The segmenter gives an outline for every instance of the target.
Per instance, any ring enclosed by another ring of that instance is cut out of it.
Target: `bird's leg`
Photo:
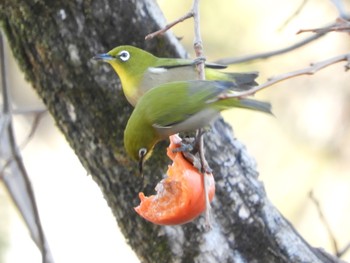
[[[198,57],[196,57],[193,61],[194,65],[199,65],[197,64],[205,63],[206,59],[206,57],[202,56]]]
[[[204,148],[202,140],[203,136],[206,131],[205,129],[200,129],[199,131],[198,129],[195,137],[187,137],[183,138],[180,143],[182,145],[172,150],[174,153],[178,152],[182,152],[182,153],[186,160],[187,160],[202,173],[212,173],[212,170],[208,164],[205,158],[204,153]]]
[[[185,159],[189,162],[200,172],[202,171],[202,168],[200,160],[198,153],[198,144],[196,138],[192,137],[184,137],[180,143],[182,145],[172,150],[174,152],[172,153],[181,152]]]
[[[181,146],[172,150],[173,153],[180,152],[185,152],[192,153],[194,150],[194,146],[195,138],[191,137],[187,137],[183,138],[181,142],[180,141]]]

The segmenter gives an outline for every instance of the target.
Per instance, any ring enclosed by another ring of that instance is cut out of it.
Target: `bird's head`
[[[128,101],[134,106],[135,106],[140,96],[140,84],[143,80],[147,70],[155,65],[158,58],[147,52],[141,49],[131,46],[120,46],[113,49],[107,53],[101,54],[96,55],[93,59],[97,60],[101,60],[110,64],[118,75],[121,81],[124,93]]]
[[[124,77],[129,78],[134,78],[143,76],[144,72],[150,67],[154,64],[157,58],[151,54],[141,49],[131,46],[126,45],[122,46],[118,46],[107,53],[98,54],[92,58],[96,60],[101,60],[110,64],[118,74],[121,79]]]
[[[158,137],[156,133],[152,126],[145,122],[143,117],[138,115],[137,112],[134,111],[130,118],[126,127],[124,131],[124,146],[127,153],[132,159],[138,162],[140,174],[142,175],[143,167],[144,162],[152,155],[152,152],[155,145],[159,140],[159,135]]]
[[[147,143],[144,141],[138,139],[141,139],[136,137],[130,138],[129,136],[125,135],[124,136],[124,144],[126,151],[131,158],[138,162],[138,168],[141,175],[143,174],[143,167],[144,163],[152,154],[153,148],[155,144],[153,143]]]

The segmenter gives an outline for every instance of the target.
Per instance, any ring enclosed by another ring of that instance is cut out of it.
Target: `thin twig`
[[[350,17],[349,13],[345,10],[345,6],[343,1],[341,0],[331,0],[331,1],[334,5],[336,8],[338,12],[340,17],[344,19],[348,20]]]
[[[8,126],[8,123],[10,119],[10,115],[8,114],[4,114],[4,112],[1,116],[0,114],[0,139],[6,131],[6,127]]]
[[[337,32],[346,32],[346,33],[350,32],[350,22],[340,17],[339,17],[333,25],[328,26],[319,28],[303,29],[300,30],[296,33],[298,34],[307,32],[320,33],[326,33],[334,31]]]
[[[205,220],[206,224],[205,224],[207,229],[210,229],[211,225],[211,208],[209,196],[209,187],[210,183],[209,179],[212,174],[211,175],[210,169],[206,160],[205,156],[204,145],[204,141],[203,130],[199,129],[198,133],[200,133],[198,138],[199,140],[199,157],[201,164],[201,171],[203,178],[203,185],[205,197],[205,207],[206,205],[205,214]]]
[[[3,161],[2,162],[3,164],[0,170],[0,180],[4,180],[6,170],[11,163],[12,163],[13,159],[12,157],[7,159],[6,159]]]
[[[48,110],[44,108],[28,109],[24,109],[20,108],[22,109],[12,109],[12,114],[15,115],[32,115],[41,114],[47,112]]]
[[[296,11],[284,22],[278,30],[279,31],[280,31],[288,25],[302,10],[308,1],[309,0],[303,0],[303,1],[298,7]]]
[[[200,23],[199,4],[199,0],[194,0],[193,5],[193,10],[192,8],[194,23],[194,49],[197,59],[200,59],[197,61],[198,79],[201,80],[205,80],[205,70],[204,72],[205,62],[202,41],[200,30]]]
[[[260,59],[266,59],[274,56],[283,54],[289,52],[305,45],[309,43],[318,39],[326,34],[326,32],[322,33],[320,33],[313,35],[298,42],[292,45],[279,49],[271,51],[259,53],[251,55],[244,56],[233,58],[225,58],[215,61],[215,63],[226,65],[237,64],[245,62],[249,62]]]
[[[179,18],[168,24],[163,28],[155,32],[148,34],[145,38],[145,40],[148,40],[154,38],[155,36],[162,35],[171,28],[179,23],[192,17],[193,17],[193,13],[192,10],[185,15]]]
[[[279,82],[292,78],[303,75],[313,75],[318,71],[324,68],[339,62],[346,61],[345,70],[350,70],[350,53],[348,53],[333,57],[323,61],[311,64],[310,66],[302,69],[278,75],[269,79],[264,83],[249,90],[241,92],[236,92],[235,94],[225,95],[225,98],[230,97],[244,97],[252,95],[261,90],[271,86]]]
[[[19,148],[22,149],[24,149],[28,143],[29,143],[33,136],[35,132],[39,125],[41,119],[47,111],[48,110],[44,110],[40,112],[39,112],[34,115],[34,119],[29,132],[24,141],[20,144]]]
[[[204,55],[201,35],[200,28],[199,0],[194,0],[192,10],[194,22],[194,49],[197,59],[196,65],[198,73],[198,80],[205,80],[205,59]],[[204,144],[203,134],[205,133],[200,128],[197,132],[197,137],[199,148],[199,156],[202,169],[203,182],[204,186],[205,202],[206,207],[205,214],[206,228],[209,229],[211,228],[211,222],[210,218],[211,212],[211,207],[209,197],[209,176],[211,172],[209,171],[208,164],[205,157]]]
[[[3,102],[3,106],[2,113],[9,118],[6,122],[7,123],[6,132],[7,137],[10,148],[12,159],[7,163],[15,162],[25,184],[26,188],[26,192],[30,198],[30,202],[32,206],[32,210],[34,218],[38,233],[38,245],[42,255],[42,262],[44,263],[48,262],[48,251],[46,245],[45,238],[42,226],[40,219],[35,197],[31,182],[24,165],[22,159],[21,155],[18,149],[17,144],[15,139],[11,113],[12,113],[12,109],[10,101],[10,97],[6,79],[5,65],[4,54],[4,47],[2,34],[0,33],[0,63],[1,73],[0,71],[2,81],[1,84],[2,88]],[[3,170],[2,173],[6,173]]]
[[[28,143],[29,143],[35,132],[43,115],[43,114],[47,112],[47,109],[37,109],[33,110],[12,110],[12,115],[16,114],[20,115],[29,114],[35,114],[33,122],[31,126],[31,128],[25,140],[21,143],[19,147],[20,149],[24,149]],[[9,126],[9,121],[13,121],[10,114],[3,114],[0,119],[0,137],[5,136],[5,132],[7,132],[8,124]],[[12,156],[9,156],[4,158],[6,160],[2,166],[0,170],[0,180],[3,180],[5,172],[5,171],[12,162],[13,160]]]
[[[330,239],[332,243],[335,254],[338,254],[338,247],[337,242],[335,238],[334,234],[330,227],[330,226],[323,213],[319,202],[315,196],[314,195],[313,191],[310,191],[309,196],[309,197],[314,204],[316,208],[319,215],[319,217],[326,229],[328,233]]]
[[[346,252],[347,254],[347,252],[350,248],[350,243],[348,243],[344,248],[337,252],[339,253],[335,254],[337,255],[337,257],[341,258]]]

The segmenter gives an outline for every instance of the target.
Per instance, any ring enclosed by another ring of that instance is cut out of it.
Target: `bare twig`
[[[185,20],[190,18],[193,17],[193,13],[192,10],[185,15],[179,18],[168,24],[163,28],[155,32],[148,34],[145,38],[145,40],[148,40],[154,38],[156,36],[164,34],[164,33],[177,24],[184,21]]]
[[[317,34],[313,35],[287,47],[275,50],[245,56],[220,59],[214,62],[219,64],[228,65],[254,61],[254,60],[265,59],[278,55],[284,54],[301,47],[311,42],[316,40],[325,35],[330,31],[349,32],[349,14],[345,12],[345,9],[342,1],[338,0],[331,0],[337,8],[340,15],[336,22],[326,26],[320,28],[300,30],[297,34],[304,32],[313,32]],[[305,0],[297,11],[296,13],[298,13],[306,3],[306,0]],[[284,25],[289,22],[289,18]],[[297,14],[293,14],[293,16]]]
[[[296,11],[284,22],[278,30],[280,31],[290,23],[291,21],[292,20],[300,13],[308,1],[309,0],[303,0],[303,1],[298,7]]]
[[[38,112],[34,115],[34,119],[29,132],[25,140],[21,143],[19,148],[22,149],[27,145],[33,136],[39,124],[41,119],[43,116],[47,111],[48,110],[44,110],[40,112]]]
[[[193,10],[192,8],[194,23],[194,49],[196,56],[198,60],[197,66],[198,74],[198,79],[203,80],[205,80],[205,73],[204,69],[205,65],[204,61],[205,61],[203,53],[203,48],[201,35],[200,30],[200,23],[199,4],[199,0],[194,0],[193,5]]]
[[[197,59],[197,65],[196,63],[198,74],[198,80],[205,80],[205,59],[204,55],[201,35],[200,28],[199,0],[194,0],[192,10],[194,22],[194,49]],[[205,213],[206,225],[208,230],[211,226],[211,222],[210,218],[211,212],[211,207],[209,197],[209,176],[211,172],[209,168],[208,169],[208,164],[205,157],[204,149],[203,130],[199,129],[197,132],[197,137],[199,148],[199,157],[202,169],[203,180],[204,184],[205,201],[206,207]]]
[[[338,247],[337,242],[335,238],[334,234],[330,227],[330,226],[325,217],[322,210],[319,202],[315,196],[314,195],[313,191],[310,191],[309,196],[309,197],[315,206],[319,215],[319,217],[326,229],[328,233],[328,235],[332,243],[335,254],[338,254]]]
[[[198,138],[199,142],[199,157],[201,164],[201,171],[203,178],[203,185],[205,197],[205,206],[206,204],[205,214],[206,226],[208,230],[211,226],[211,208],[209,196],[209,187],[210,183],[209,179],[212,174],[211,173],[211,169],[210,169],[205,157],[204,144],[203,130],[201,128],[198,132],[199,134]]]
[[[41,110],[19,111],[14,110],[13,109],[12,114],[35,114],[34,119],[29,132],[24,141],[20,144],[19,148],[24,149],[28,143],[29,143],[35,132],[39,124],[41,119],[43,116],[47,111],[48,110],[45,109]],[[12,119],[10,114],[6,114],[5,116],[1,116],[0,121],[0,137],[5,136],[4,133],[8,131],[7,130],[9,123]],[[13,156],[5,156],[5,161],[2,166],[0,170],[0,180],[3,180],[4,176],[6,170],[13,160]]]
[[[2,115],[0,115],[0,139],[6,131],[6,127],[8,126],[8,123],[10,119],[10,115],[8,114],[4,114],[4,110],[2,111]]]
[[[347,254],[347,252],[350,248],[350,243],[348,243],[344,248],[339,251],[338,251],[337,255],[340,259],[346,252]]]
[[[338,11],[340,17],[344,19],[349,20],[350,16],[348,12],[346,11],[344,3],[342,0],[331,0],[331,1],[334,5]]]
[[[318,71],[324,68],[339,62],[346,61],[345,70],[350,70],[350,53],[346,53],[348,54],[343,54],[323,61],[311,64],[310,66],[302,69],[278,75],[269,79],[264,83],[249,90],[241,92],[238,92],[234,94],[226,95],[225,98],[228,96],[231,97],[244,97],[252,95],[261,90],[271,86],[279,82],[292,78],[303,75],[313,75]]]
[[[246,62],[248,62],[261,59],[266,59],[274,56],[283,54],[289,52],[305,45],[309,43],[318,39],[326,34],[326,32],[322,33],[320,33],[313,35],[298,42],[292,45],[279,49],[271,51],[259,53],[251,55],[244,56],[233,58],[225,58],[215,61],[215,63],[226,65],[236,64]]]
[[[31,109],[24,109],[20,108],[22,109],[12,109],[12,114],[15,115],[34,115],[41,114],[47,112],[47,109],[43,108]]]
[[[3,38],[0,32],[0,53],[1,83],[3,102],[2,114],[8,118],[4,122],[5,126],[1,135],[1,140],[6,142],[6,145],[0,145],[5,148],[7,144],[9,149],[6,149],[11,157],[11,159],[7,160],[5,164],[5,168],[1,170],[1,178],[4,182],[10,193],[14,202],[25,220],[35,242],[41,251],[43,263],[52,262],[52,259],[48,249],[39,215],[34,193],[31,182],[26,170],[15,139],[12,121],[12,109],[10,101],[10,97],[6,79]],[[35,229],[33,229],[27,220],[27,216],[23,211],[21,205],[17,202],[19,199],[18,192],[14,193],[11,188],[17,183],[14,178],[20,178],[21,183],[25,185],[25,192],[26,198],[29,198],[30,202],[31,210],[30,219],[35,221]],[[8,165],[15,161],[16,169],[19,175],[16,177],[13,175],[8,179],[5,178],[5,169]]]
[[[305,32],[322,33],[326,33],[334,31],[337,32],[345,32],[349,33],[350,31],[350,22],[342,18],[337,18],[336,23],[335,23],[332,25],[326,27],[307,29],[302,29],[297,32],[297,34],[303,33]]]

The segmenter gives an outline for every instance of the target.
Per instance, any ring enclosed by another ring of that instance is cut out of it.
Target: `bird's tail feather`
[[[269,102],[260,101],[252,99],[246,98],[242,98],[244,99],[240,99],[239,102],[242,106],[242,108],[250,109],[259,111],[264,112],[270,114],[272,114],[271,105]]]
[[[271,110],[271,104],[267,102],[255,100],[254,99],[244,98],[239,99],[237,98],[226,98],[218,101],[217,104],[220,108],[222,110],[232,108],[234,107],[239,108],[247,109],[264,112],[269,114],[273,114]]]
[[[225,72],[223,73],[227,76],[227,80],[229,80],[235,82],[237,85],[234,90],[237,91],[244,90],[248,90],[258,85],[258,84],[255,80],[258,76],[258,72],[235,73],[228,72]]]

